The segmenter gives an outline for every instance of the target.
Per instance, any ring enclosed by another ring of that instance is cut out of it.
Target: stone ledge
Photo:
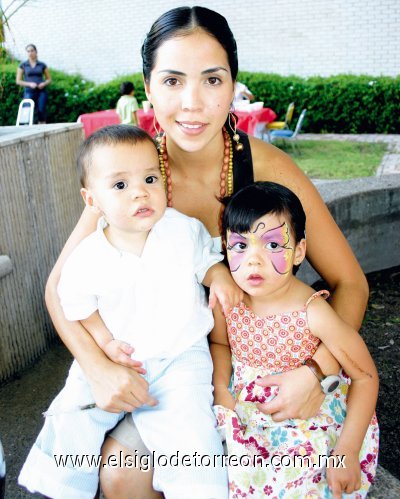
[[[368,494],[368,499],[396,499],[400,498],[400,481],[385,469],[378,465],[377,472],[374,485],[371,488]]]

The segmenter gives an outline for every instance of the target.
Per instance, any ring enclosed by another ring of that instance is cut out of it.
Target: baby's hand
[[[337,462],[343,462],[345,467],[331,467],[327,468],[327,481],[333,495],[333,499],[341,499],[343,492],[349,494],[357,490],[361,487],[361,473],[359,459],[359,454],[355,452],[341,452],[340,448],[336,448],[332,456],[338,456]],[[342,456],[346,456],[343,460]]]
[[[124,366],[132,368],[140,374],[144,374],[147,372],[141,367],[142,363],[138,361],[133,360],[131,356],[134,351],[133,347],[127,343],[122,341],[114,339],[105,344],[103,349],[107,356],[113,361]]]
[[[221,305],[224,315],[226,316],[233,306],[237,305],[243,298],[243,292],[236,284],[233,280],[228,270],[225,268],[226,272],[223,271],[216,273],[210,286],[209,305],[210,308],[214,308],[218,300]]]

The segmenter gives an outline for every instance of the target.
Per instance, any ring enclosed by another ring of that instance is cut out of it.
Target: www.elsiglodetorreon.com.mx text
[[[117,455],[109,455],[103,463],[101,455],[75,455],[69,454],[53,456],[57,467],[90,468],[105,467],[134,468],[147,472],[155,466],[164,467],[175,467],[179,466],[188,467],[240,467],[270,467],[279,468],[284,467],[341,468],[345,468],[346,455],[333,456],[320,455],[316,456],[302,455],[272,455],[265,459],[258,455],[203,455],[196,452],[188,455],[178,451],[170,455],[160,454],[153,452],[143,455],[135,454],[125,454],[121,452]]]

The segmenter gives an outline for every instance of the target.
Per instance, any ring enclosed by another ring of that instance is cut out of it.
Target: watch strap
[[[304,365],[306,365],[313,373],[317,378],[320,383],[326,378],[317,362],[313,359],[309,358],[305,360]]]

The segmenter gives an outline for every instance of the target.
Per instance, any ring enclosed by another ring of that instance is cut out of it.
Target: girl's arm
[[[255,180],[267,180],[285,185],[297,194],[303,205],[307,218],[307,259],[326,281],[334,292],[331,302],[332,306],[342,319],[356,329],[360,327],[368,299],[368,285],[365,277],[345,238],[333,219],[318,192],[310,181],[287,155],[275,147],[250,137],[254,167]],[[279,384],[280,388],[278,396],[271,402],[260,407],[265,412],[272,415],[274,420],[279,421],[292,417],[298,417],[304,419],[316,414],[322,401],[320,385],[308,368],[304,366],[295,370],[265,378],[260,384],[266,385]],[[332,374],[338,371],[339,367],[336,361],[324,345],[320,345],[314,357],[325,374]]]
[[[210,350],[214,366],[213,373],[214,399],[214,404],[220,404],[233,410],[235,406],[235,402],[228,388],[229,386],[232,372],[231,353],[227,335],[226,324],[225,317],[217,306],[214,310],[214,327],[209,336],[210,344]]]
[[[327,472],[328,482],[331,487],[335,497],[340,497],[343,491],[350,493],[360,488],[360,472],[359,453],[366,433],[375,409],[378,392],[379,381],[375,365],[363,340],[356,330],[352,328],[339,317],[328,304],[321,299],[315,299],[309,306],[307,312],[310,328],[313,334],[321,339],[342,366],[352,380],[347,401],[347,413],[343,429],[334,449],[334,455],[345,456],[345,468],[330,468]]]
[[[57,291],[57,287],[62,267],[66,259],[81,240],[96,229],[97,217],[86,206],[80,220],[66,243],[50,275],[46,286],[45,295],[46,304],[54,326],[64,343],[76,359],[88,378],[95,400],[98,406],[111,412],[131,411],[144,404],[152,405],[155,401],[148,393],[148,386],[145,380],[132,369],[111,362],[79,322],[69,322],[64,315],[60,303]]]
[[[44,70],[45,80],[41,82],[38,86],[41,90],[42,89],[49,85],[51,82],[52,81],[51,78],[48,68],[47,68]]]

